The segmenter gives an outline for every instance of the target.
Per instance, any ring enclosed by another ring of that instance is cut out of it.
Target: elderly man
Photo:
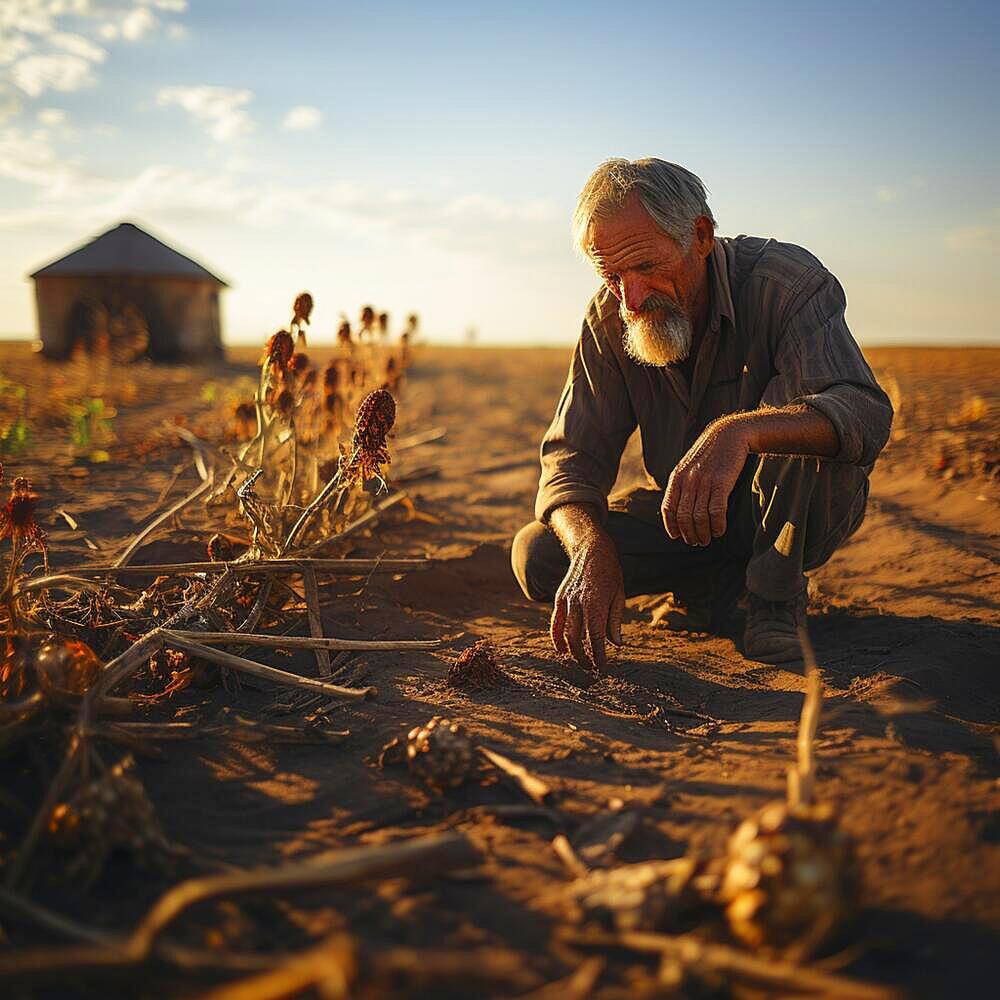
[[[626,596],[680,590],[690,577],[709,571],[729,585],[729,605],[746,584],[744,654],[774,664],[800,658],[798,631],[806,616],[806,572],[824,563],[864,519],[870,470],[888,437],[893,411],[845,323],[845,294],[835,277],[810,253],[795,245],[755,237],[717,238],[703,183],[685,168],[657,159],[607,161],[594,172],[581,193],[574,216],[574,243],[594,266],[604,285],[589,304],[557,411],[541,445],[542,471],[535,512],[537,520],[519,531],[512,546],[513,571],[528,598],[554,602],[550,633],[556,650],[598,670],[605,665],[605,639],[620,645],[620,625]],[[608,504],[625,444],[638,425],[650,486]]]

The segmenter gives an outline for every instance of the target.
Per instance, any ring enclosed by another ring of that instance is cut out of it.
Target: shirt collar
[[[735,314],[729,281],[729,271],[725,249],[721,240],[716,238],[709,258],[710,320],[711,329],[720,330],[722,317],[728,318],[731,324],[735,325]]]

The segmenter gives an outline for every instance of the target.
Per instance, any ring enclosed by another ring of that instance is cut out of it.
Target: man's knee
[[[540,522],[534,521],[522,528],[514,538],[511,551],[511,564],[514,575],[525,596],[534,601],[551,601],[565,573],[568,561],[558,540],[550,529]]]

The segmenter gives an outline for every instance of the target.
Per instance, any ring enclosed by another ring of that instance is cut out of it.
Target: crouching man
[[[541,447],[542,472],[533,521],[513,540],[512,569],[528,598],[553,602],[551,633],[555,649],[599,670],[605,665],[605,639],[618,645],[625,597],[679,589],[692,576],[714,567],[717,580],[738,581],[729,598],[746,588],[744,654],[754,660],[778,663],[800,658],[798,627],[805,619],[807,570],[820,566],[859,527],[865,512],[870,471],[889,434],[893,411],[845,323],[845,291],[814,256],[799,246],[756,237],[717,238],[703,183],[689,170],[658,159],[608,161],[596,169],[581,193],[574,216],[574,241],[604,282],[587,311],[562,395]],[[625,444],[638,425],[650,486],[608,504]]]

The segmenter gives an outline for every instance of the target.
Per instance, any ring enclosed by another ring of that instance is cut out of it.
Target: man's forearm
[[[574,504],[570,503],[554,508],[549,517],[549,525],[560,541],[567,554],[571,556],[583,546],[605,534],[598,511],[588,504]]]
[[[802,455],[832,458],[840,449],[839,437],[831,421],[816,409],[805,405],[776,409],[764,409],[729,415],[716,422],[727,433],[735,434],[745,446],[748,454]]]

